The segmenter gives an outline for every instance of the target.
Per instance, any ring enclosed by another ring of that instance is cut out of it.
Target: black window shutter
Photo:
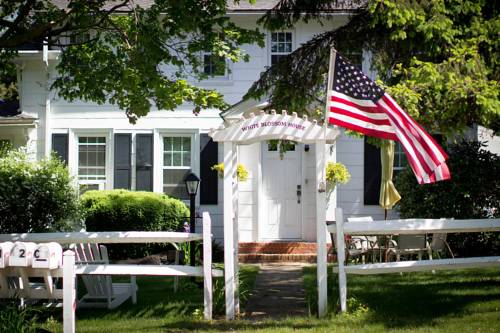
[[[380,149],[377,147],[368,143],[366,137],[364,139],[364,205],[379,205],[379,198],[381,179],[381,168]]]
[[[114,151],[114,189],[131,189],[131,134],[115,134]]]
[[[137,161],[136,170],[136,190],[141,191],[153,191],[153,134],[136,134],[136,163]]]
[[[68,156],[68,134],[52,134],[52,149],[67,166]]]
[[[212,166],[218,163],[218,143],[213,141],[207,134],[201,134],[200,139],[200,204],[205,204],[209,205],[218,203],[218,177],[217,172],[211,169]]]

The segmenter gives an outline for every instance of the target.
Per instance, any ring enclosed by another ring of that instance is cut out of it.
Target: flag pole
[[[328,118],[329,108],[328,106],[330,97],[329,96],[329,91],[332,91],[334,68],[335,70],[335,65],[336,55],[337,53],[334,47],[330,47],[330,52],[329,65],[328,78],[326,90],[326,99],[324,115],[324,125],[328,124]],[[325,130],[325,134],[326,136],[326,132]],[[335,128],[337,127],[336,125]]]

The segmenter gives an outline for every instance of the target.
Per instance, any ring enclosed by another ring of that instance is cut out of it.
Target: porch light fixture
[[[187,192],[189,196],[190,202],[190,228],[189,232],[194,234],[195,230],[195,198],[199,187],[200,179],[193,173],[189,173],[184,180],[186,187]],[[190,242],[190,262],[191,266],[195,266],[195,242]]]

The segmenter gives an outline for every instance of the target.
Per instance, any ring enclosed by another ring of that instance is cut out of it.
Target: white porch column
[[[234,156],[234,148],[232,142],[224,142],[223,149],[224,162],[223,205],[224,247],[224,268],[226,312],[226,319],[231,320],[235,318],[235,294],[236,290],[235,275],[235,249],[234,247],[235,241],[233,195],[233,186],[235,171]]]
[[[317,223],[316,228],[317,238],[317,278],[318,300],[318,316],[321,317],[325,315],[327,310],[327,258],[326,237],[327,233],[326,220],[326,193],[325,170],[326,158],[325,149],[326,147],[325,140],[318,140],[316,143],[316,184],[317,188],[316,195],[316,217]]]

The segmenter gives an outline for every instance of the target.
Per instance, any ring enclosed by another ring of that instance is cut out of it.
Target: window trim
[[[224,57],[225,64],[224,69],[224,74],[222,75],[212,75],[205,73],[204,69],[205,67],[205,56],[214,56],[213,52],[202,52],[201,57],[201,62],[203,67],[203,71],[204,75],[207,75],[207,78],[204,80],[211,80],[209,81],[218,80],[229,80],[230,78],[230,73],[231,71],[229,67],[230,62],[229,62],[227,58]]]
[[[111,129],[69,129],[68,158],[68,165],[75,180],[76,184],[96,184],[100,186],[100,189],[113,189],[114,169],[114,158],[113,153],[114,149],[113,132]],[[105,179],[99,180],[82,180],[78,179],[79,171],[79,137],[106,137],[105,164]]]
[[[109,140],[106,135],[90,135],[82,134],[77,136],[76,140],[77,156],[76,154],[77,162],[76,160],[77,179],[79,184],[97,184],[106,183],[107,179],[108,157],[109,151],[108,153]],[[80,161],[79,156],[80,151],[79,148],[85,144],[80,144],[79,139],[84,137],[89,138],[104,138],[106,142],[102,143],[97,142],[92,145],[99,146],[105,146],[104,153],[105,151],[104,163],[104,167],[88,166],[85,168],[90,169],[100,170],[104,169],[104,179],[97,179],[99,176],[85,175],[81,175],[88,177],[86,178],[93,177],[97,177],[94,179],[80,179],[80,175],[79,171],[80,167],[79,162]]]
[[[160,154],[159,158],[160,166],[160,180],[161,193],[165,193],[164,190],[165,185],[169,186],[173,186],[178,184],[165,184],[163,179],[165,170],[191,170],[192,173],[199,168],[195,168],[195,163],[197,163],[195,157],[195,144],[196,138],[195,133],[183,132],[160,132],[160,145],[159,150]],[[165,150],[164,143],[164,139],[167,137],[190,137],[190,167],[182,166],[164,166],[164,154]],[[180,198],[180,200],[184,201],[188,200]],[[199,196],[197,194],[197,201],[198,199]]]

